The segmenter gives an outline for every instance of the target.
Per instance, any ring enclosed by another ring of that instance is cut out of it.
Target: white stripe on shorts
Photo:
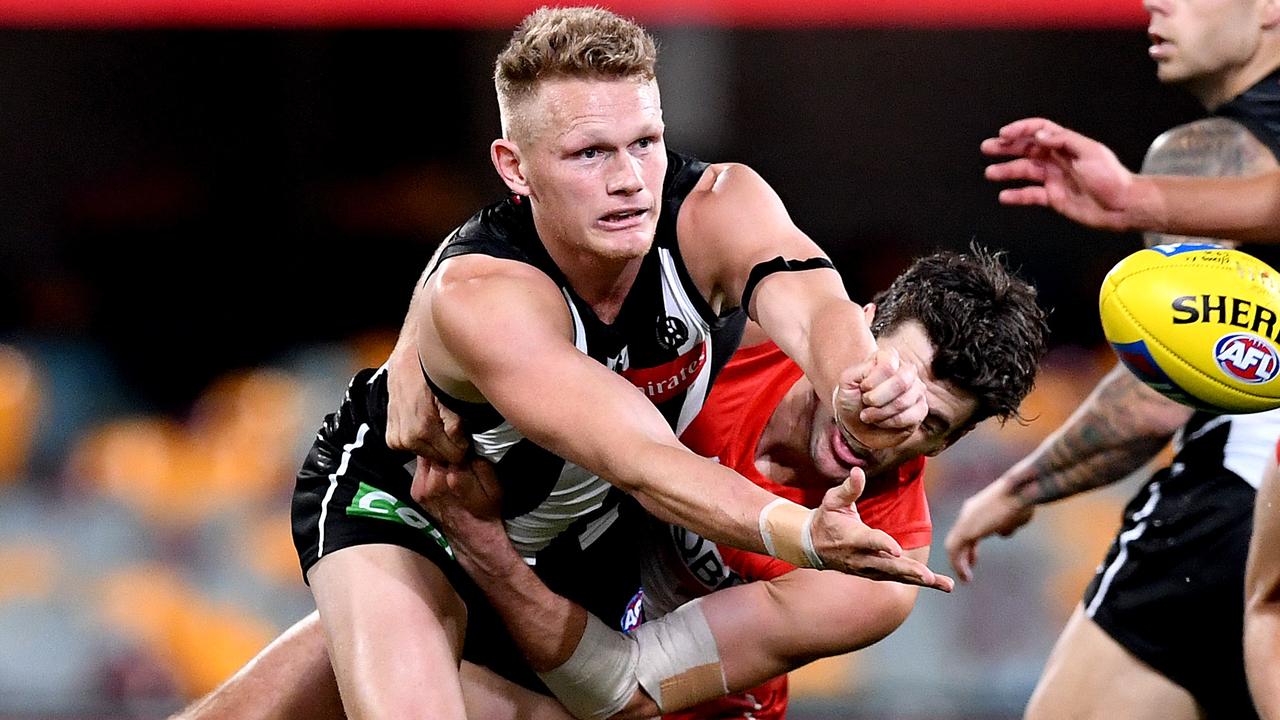
[[[347,471],[352,451],[361,447],[365,436],[370,427],[365,423],[361,423],[354,442],[344,446],[344,450],[339,467],[335,472],[330,474],[329,479],[330,484],[322,501],[321,515],[319,521],[319,535],[317,559],[324,555],[325,524],[328,512],[328,506],[336,490],[339,478]]]
[[[1086,616],[1092,618],[1103,600],[1114,578],[1127,559],[1128,544],[1142,535],[1147,527],[1146,518],[1151,515],[1160,499],[1160,482],[1152,482],[1150,487],[1151,493],[1149,499],[1140,510],[1133,515],[1133,520],[1137,521],[1137,525],[1119,536],[1119,548],[1115,560],[1106,569],[1093,598],[1085,610]]]

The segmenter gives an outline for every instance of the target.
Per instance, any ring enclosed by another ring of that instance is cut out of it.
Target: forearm
[[[632,457],[644,458],[642,463],[628,462],[628,467],[617,469],[621,487],[638,500],[647,511],[662,521],[686,528],[712,541],[755,552],[766,552],[760,532],[760,511],[778,498],[729,469],[677,446],[654,445]]]
[[[512,546],[501,525],[496,523],[463,535],[455,534],[451,541],[456,557],[489,601],[507,627],[518,648],[535,672],[542,672],[564,664],[580,640],[585,622],[585,610],[547,588]]]
[[[849,368],[868,359],[875,350],[876,345],[861,307],[849,300],[840,284],[839,276],[830,270],[784,274],[766,279],[757,291],[756,307],[761,328],[803,370],[819,397],[830,401],[843,373]],[[806,297],[804,290],[809,290],[813,294]],[[808,287],[799,287],[804,282]]]
[[[1193,411],[1157,394],[1121,366],[1117,366],[1104,378],[1076,412],[1029,456],[1005,474],[1002,481],[1009,483],[1009,490],[1033,505],[1046,503],[1118,481],[1157,454],[1168,442],[1177,428],[1189,418]]]
[[[1196,178],[1165,176],[1139,176],[1135,178],[1131,206],[1127,213],[1130,227],[1136,230],[1147,230],[1202,237],[1219,237],[1243,241],[1266,242],[1280,242],[1280,171],[1242,178]]]

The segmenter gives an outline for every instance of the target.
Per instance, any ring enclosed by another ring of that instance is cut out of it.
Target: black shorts
[[[454,558],[444,535],[438,530],[436,521],[410,497],[412,474],[408,468],[414,460],[412,453],[389,450],[385,444],[386,375],[367,368],[354,376],[338,411],[327,416],[298,474],[292,505],[293,537],[304,575],[323,556],[348,547],[370,544],[387,544],[405,547],[438,565],[468,608],[467,627],[463,656],[527,687],[546,693],[545,688],[528,668],[497,615]]]
[[[455,560],[448,541],[433,518],[411,496],[413,454],[387,449],[384,434],[387,398],[385,373],[367,368],[354,376],[338,411],[327,416],[299,472],[292,504],[293,537],[304,575],[321,557],[344,548],[369,544],[388,544],[407,548],[440,567],[469,610],[463,657],[526,687],[545,693],[545,688],[528,667],[495,611]],[[587,549],[578,549],[576,533],[567,533],[538,554],[535,571],[552,590],[577,602],[616,628],[639,585],[637,536],[641,510],[632,502],[619,501],[619,519]]]
[[[1186,468],[1177,473],[1160,470],[1125,508],[1122,529],[1084,595],[1085,613],[1133,655],[1191,693],[1210,718],[1257,718],[1248,692],[1243,661],[1244,577],[1256,490],[1232,471],[1219,467],[1207,472]]]

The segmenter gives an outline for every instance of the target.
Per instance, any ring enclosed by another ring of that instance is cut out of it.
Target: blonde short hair
[[[544,6],[525,17],[496,59],[494,75],[495,86],[504,121],[504,133],[513,106],[534,93],[540,81],[561,78],[614,79],[636,79],[649,82],[655,78],[657,50],[653,38],[639,25],[610,11],[596,7],[549,8]]]

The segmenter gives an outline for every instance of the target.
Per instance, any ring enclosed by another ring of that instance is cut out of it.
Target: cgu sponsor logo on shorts
[[[1280,359],[1275,348],[1263,338],[1249,333],[1233,333],[1220,338],[1215,347],[1215,358],[1220,369],[1232,379],[1249,384],[1259,384],[1267,382],[1275,378],[1280,367]]]
[[[1171,303],[1173,314],[1172,322],[1176,325],[1196,323],[1211,323],[1234,326],[1276,341],[1277,321],[1277,313],[1269,308],[1244,299],[1220,295],[1206,295],[1187,295],[1174,298]]]
[[[454,555],[448,541],[422,513],[401,501],[393,495],[361,482],[357,492],[346,511],[347,515],[385,520],[399,523],[421,531],[433,540],[452,558]]]
[[[707,356],[705,341],[680,356],[659,366],[648,368],[630,368],[622,370],[620,374],[647,395],[652,401],[661,402],[687,389],[696,379],[706,364]]]

